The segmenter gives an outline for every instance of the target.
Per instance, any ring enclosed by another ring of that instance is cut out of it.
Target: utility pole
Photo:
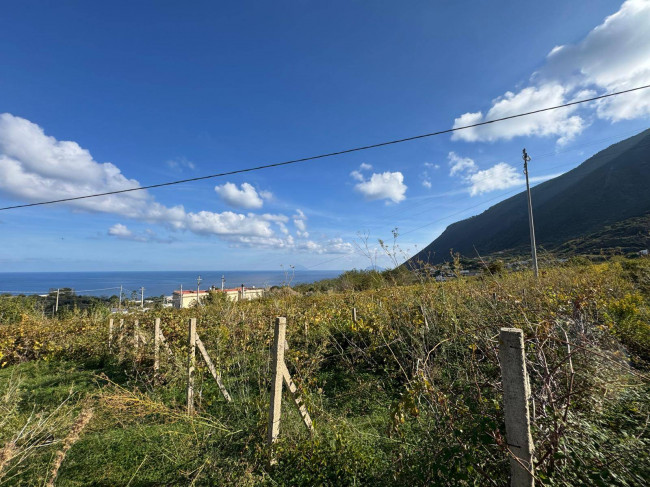
[[[58,287],[57,291],[56,302],[55,308],[55,312],[58,313],[59,301],[59,296],[60,290]]]
[[[200,286],[200,282],[202,281],[200,274],[197,279],[197,300],[196,298],[197,307],[200,306],[199,293]]]
[[[145,288],[143,287],[141,287],[141,308],[144,309],[144,292]]]
[[[529,220],[530,234],[532,258],[533,269],[535,277],[538,278],[538,268],[535,237],[533,216],[532,207],[531,193],[529,184],[528,163],[531,159],[528,155],[524,147],[523,151],[524,171],[526,178],[527,195],[528,205]]]

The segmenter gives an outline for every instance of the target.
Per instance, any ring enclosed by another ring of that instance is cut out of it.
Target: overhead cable
[[[517,114],[467,125],[389,141],[337,151],[328,153],[269,164],[197,177],[137,187],[53,200],[11,206],[0,208],[0,211],[66,202],[143,190],[163,187],[238,174],[311,161],[402,143],[463,130],[491,124],[526,116],[563,108],[645,89],[650,88],[650,84],[638,87],[571,102],[554,106]]]

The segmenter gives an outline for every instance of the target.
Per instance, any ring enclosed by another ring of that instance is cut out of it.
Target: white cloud
[[[293,222],[298,232],[299,237],[301,234],[306,232],[306,220],[307,218],[303,211],[297,208],[296,213],[293,217]]]
[[[448,153],[448,163],[450,167],[450,176],[469,171],[476,171],[478,168],[474,161],[469,158],[465,158],[458,156],[454,151]]]
[[[467,186],[467,189],[471,196],[475,196],[488,192],[501,189],[506,189],[523,183],[524,179],[516,168],[506,163],[502,162],[484,170],[479,170],[478,165],[470,158],[464,158],[459,156],[453,152],[448,153],[449,164],[451,167],[450,176],[459,176]]]
[[[135,233],[122,224],[118,223],[109,228],[108,235],[123,240],[130,240],[143,243],[147,242],[166,243],[170,243],[175,240],[171,238],[160,238],[156,233],[149,229],[148,229],[143,232]]]
[[[371,170],[373,166],[369,164],[365,163],[361,163],[358,170],[353,170],[350,174],[351,177],[355,180],[359,182],[360,182],[364,181],[364,177],[362,171],[364,171]]]
[[[578,109],[574,106],[510,120],[478,127],[468,128],[453,133],[452,140],[479,141],[493,141],[501,139],[509,140],[517,136],[558,136],[560,143],[568,142],[582,131],[585,126],[584,120],[579,116],[571,114]],[[466,113],[455,119],[454,128],[480,123],[484,121],[502,118],[520,113],[532,111],[546,107],[560,105],[566,102],[567,89],[558,84],[545,84],[539,87],[527,87],[517,93],[507,92],[501,97],[493,101],[492,106],[484,117],[482,112]]]
[[[619,11],[608,17],[576,44],[556,46],[551,49],[542,68],[531,75],[529,85],[515,93],[509,92],[494,100],[485,117],[482,112],[466,113],[455,119],[454,127],[473,124],[518,113],[561,104],[581,98],[588,94],[602,94],[650,84],[650,0],[629,0],[624,2]],[[578,107],[565,108],[456,132],[451,139],[469,141],[491,141],[519,136],[556,136],[559,144],[566,143],[583,131],[587,125],[585,114],[591,110],[596,117],[614,122],[621,120],[640,118],[650,116],[650,90],[643,90],[605,99]]]
[[[425,169],[421,175],[421,185],[427,189],[431,189],[432,185],[431,178],[429,173],[429,169],[438,170],[441,165],[428,162],[424,162],[423,164],[426,169]]]
[[[118,223],[109,228],[108,233],[109,235],[119,237],[127,238],[132,236],[132,232],[124,225]]]
[[[269,222],[257,215],[249,213],[248,215],[241,214],[228,211],[220,213],[216,213],[207,211],[200,211],[196,213],[187,213],[185,220],[185,227],[195,233],[207,235],[213,234],[226,236],[239,235],[266,237],[270,237],[274,235]]]
[[[505,189],[523,184],[525,181],[519,170],[509,164],[501,162],[488,169],[479,171],[467,176],[466,180],[470,186],[469,190],[471,197],[492,191]]]
[[[306,252],[321,254],[352,254],[355,250],[352,244],[344,241],[340,238],[334,238],[336,239],[331,239],[322,243],[315,242],[311,240],[300,242],[296,245],[296,250]]]
[[[650,0],[630,0],[623,3],[619,11],[607,17],[600,25],[596,27],[581,41],[574,45],[557,46],[548,54],[546,64],[534,77],[544,80],[564,80],[569,86],[581,86],[592,85],[608,89],[614,89],[640,74],[649,74],[650,68]]]
[[[402,172],[385,172],[380,174],[374,172],[369,180],[365,180],[355,185],[355,190],[363,194],[367,200],[387,199],[392,201],[398,203],[405,199],[405,193],[408,187],[403,183],[404,179]]]
[[[140,187],[140,183],[123,175],[118,167],[110,163],[99,163],[94,161],[90,153],[73,141],[59,141],[45,134],[41,127],[25,119],[5,113],[0,115],[0,191],[9,196],[25,202],[62,199],[78,196]],[[289,216],[280,214],[245,214],[228,211],[218,213],[207,211],[189,212],[181,205],[169,207],[157,202],[146,190],[71,201],[61,204],[76,210],[112,214],[139,221],[162,225],[173,231],[187,231],[200,235],[214,235],[234,245],[240,245],[282,249],[296,249],[296,243],[286,229]],[[135,233],[119,222],[108,230],[109,235],[116,238],[127,238],[142,241],[170,241],[156,237],[151,230]],[[250,198],[252,187],[245,182],[237,193]],[[294,218],[303,223],[306,217],[299,209]],[[276,235],[276,227],[280,229],[281,236]]]
[[[290,232],[284,222],[276,222],[276,223],[280,229],[281,232],[285,235],[289,235]]]
[[[258,194],[255,188],[250,184],[245,182],[241,184],[239,189],[236,184],[228,182],[222,185],[215,186],[215,192],[229,205],[237,208],[254,209],[260,209],[263,205],[263,199],[267,199],[272,196],[270,192],[266,191],[262,191]]]
[[[180,157],[166,161],[166,165],[170,168],[176,170],[181,170],[186,169],[195,170],[195,164],[191,161],[188,160],[184,157]]]

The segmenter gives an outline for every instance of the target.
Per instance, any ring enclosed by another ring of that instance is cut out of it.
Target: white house
[[[249,300],[259,298],[264,296],[265,289],[259,288],[246,288],[243,284],[241,287],[221,290],[214,287],[208,290],[200,290],[198,295],[200,299],[205,299],[211,292],[218,293],[224,293],[229,301]],[[174,308],[187,308],[195,304],[197,300],[197,292],[194,290],[174,290],[172,297],[172,303]]]

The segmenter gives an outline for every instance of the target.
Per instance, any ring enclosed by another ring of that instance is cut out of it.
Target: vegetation
[[[650,259],[595,264],[579,260],[543,270],[538,281],[529,272],[509,272],[498,264],[476,277],[439,282],[411,275],[412,285],[393,286],[383,273],[349,273],[347,292],[276,293],[262,300],[236,303],[213,299],[203,307],[125,315],[124,337],[108,349],[108,309],[90,308],[53,319],[42,315],[29,298],[0,298],[0,485],[332,485],[506,485],[509,472],[498,355],[498,329],[503,326],[523,328],[532,391],[537,482],[546,485],[643,485],[650,476]],[[271,467],[265,442],[270,384],[269,367],[273,317],[287,316],[289,349],[285,359],[315,424],[313,437],[304,428],[290,401],[284,401],[280,440],[274,452],[279,462]],[[200,364],[196,387],[197,415],[185,415],[185,346],[188,317],[198,318],[198,333],[223,376],[233,401],[226,404],[206,370]],[[160,377],[153,377],[151,334],[153,317],[161,317],[163,331],[176,359],[163,355]],[[133,319],[138,319],[150,342],[136,352],[131,344]],[[358,320],[353,322],[351,308],[356,307]]]

